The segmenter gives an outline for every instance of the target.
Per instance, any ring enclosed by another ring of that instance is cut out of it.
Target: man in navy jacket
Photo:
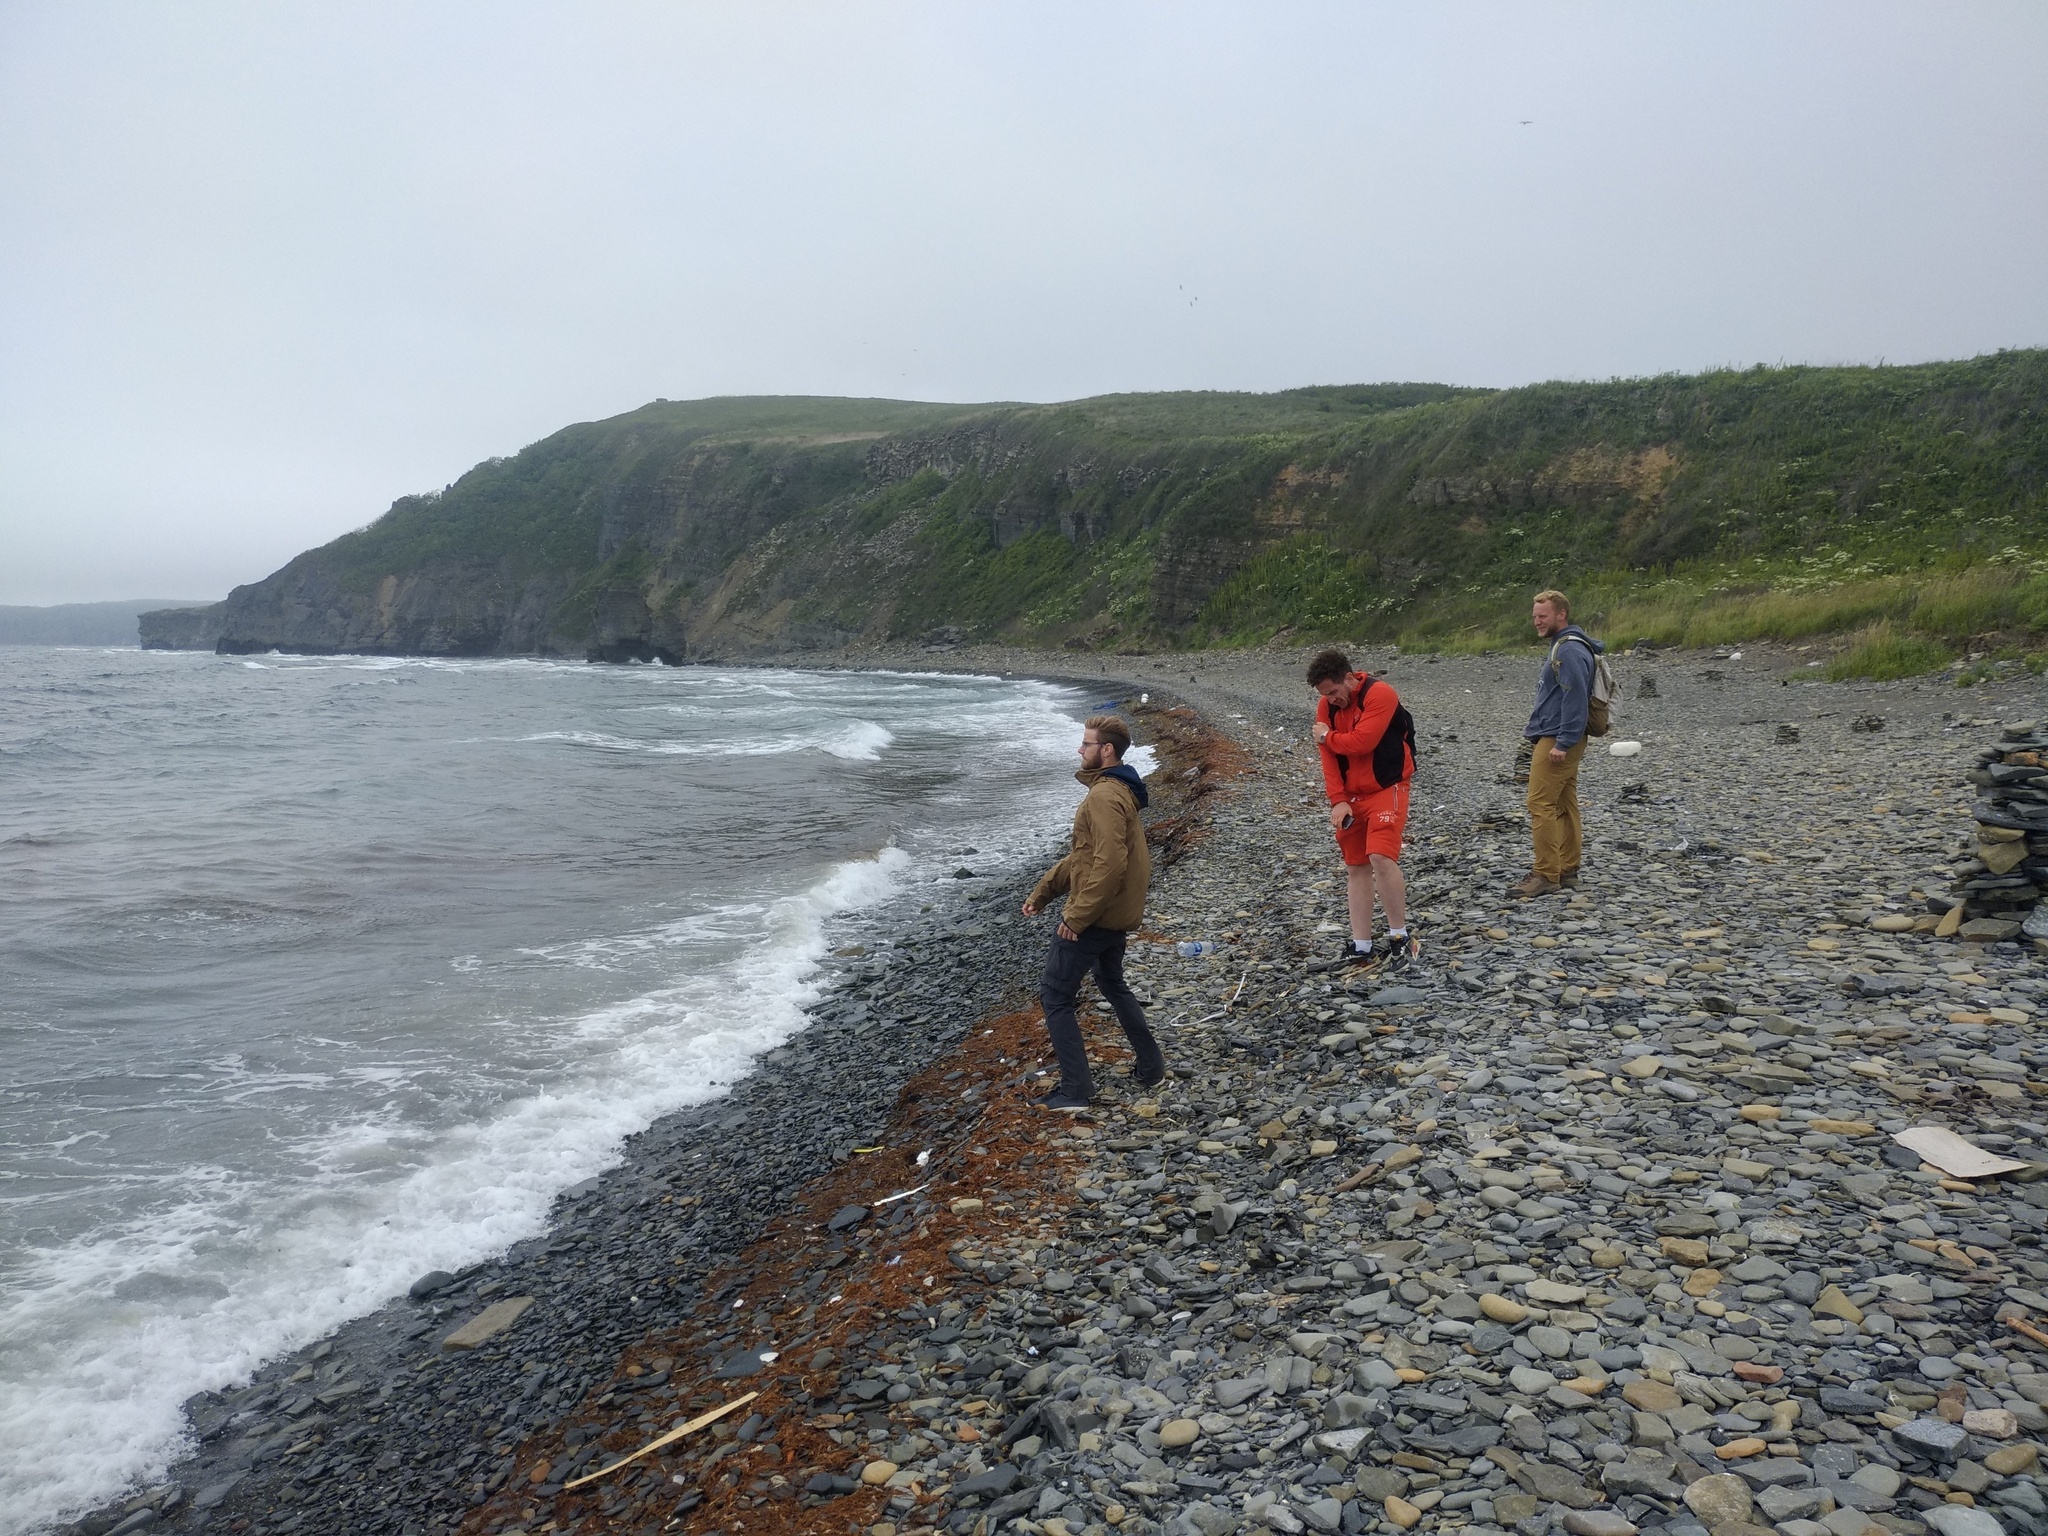
[[[1585,750],[1588,713],[1595,675],[1595,656],[1605,648],[1570,621],[1569,601],[1561,591],[1549,590],[1538,593],[1532,602],[1532,621],[1538,636],[1551,642],[1542,665],[1534,707],[1523,736],[1533,744],[1526,803],[1530,819],[1533,847],[1533,871],[1509,893],[1522,899],[1548,894],[1577,885],[1582,846],[1581,823],[1576,790],[1578,769]]]

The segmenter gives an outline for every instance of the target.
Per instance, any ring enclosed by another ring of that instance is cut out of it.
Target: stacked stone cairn
[[[2025,937],[2048,942],[2048,909],[2039,906],[2048,891],[2048,722],[2034,721],[2005,728],[1998,743],[1983,750],[1969,780],[1980,788],[1974,859],[1962,866],[1955,890],[1960,900],[1963,937],[2004,939]]]

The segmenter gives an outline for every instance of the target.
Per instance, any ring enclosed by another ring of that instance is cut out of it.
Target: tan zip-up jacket
[[[1100,770],[1080,770],[1075,777],[1090,788],[1074,817],[1071,852],[1040,879],[1029,900],[1041,910],[1054,896],[1067,895],[1061,920],[1077,934],[1093,925],[1126,932],[1140,926],[1150,874],[1150,856],[1136,798],[1128,785]]]

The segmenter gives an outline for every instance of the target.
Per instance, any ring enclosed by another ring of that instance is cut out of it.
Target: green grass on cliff
[[[570,427],[427,496],[405,498],[371,526],[303,557],[360,595],[395,573],[433,572],[484,610],[546,585],[564,643],[645,632],[670,649],[913,636],[950,623],[978,637],[1091,647],[1240,645],[1331,637],[1467,650],[1524,642],[1529,594],[1562,586],[1590,625],[1613,640],[1696,645],[1870,631],[1857,645],[1875,668],[2048,638],[2048,352],[2033,350],[1907,367],[1766,369],[1490,390],[1416,384],[1109,396],[1051,405],[957,405],[789,396],[655,403],[615,419]]]
[[[1565,589],[1573,600],[1575,617],[1614,646],[1644,641],[1667,646],[1712,647],[1765,639],[1793,641],[1872,631],[1929,642],[1913,653],[1933,670],[1973,643],[2048,642],[2048,561],[2007,559],[1886,574],[1836,571],[1832,560],[1813,562],[1820,567],[1653,573],[1607,572]],[[1519,591],[1483,612],[1447,604],[1399,634],[1403,643],[1416,648],[1471,652],[1526,643],[1528,593]]]
[[[1591,386],[1545,385],[1368,422],[1327,455],[1357,479],[1402,454],[1415,464],[1402,506],[1388,498],[1267,544],[1215,587],[1194,627],[1210,643],[1253,643],[1279,632],[1397,639],[1414,646],[1475,650],[1523,642],[1529,594],[1553,584],[1572,593],[1576,611],[1614,640],[1704,645],[1838,633],[1881,623],[1931,643],[1914,653],[1923,661],[1979,638],[2048,636],[2048,353],[2026,352],[1916,368],[1769,370]]]

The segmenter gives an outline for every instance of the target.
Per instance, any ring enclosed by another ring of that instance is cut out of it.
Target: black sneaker
[[[1059,1088],[1048,1094],[1030,1101],[1033,1108],[1060,1113],[1082,1113],[1091,1107],[1089,1099],[1072,1096]]]
[[[1132,1069],[1132,1079],[1137,1087],[1144,1089],[1155,1087],[1164,1081],[1168,1074],[1162,1057],[1159,1061],[1146,1065],[1137,1065]]]
[[[1353,941],[1348,938],[1342,939],[1340,952],[1326,958],[1307,962],[1304,968],[1308,973],[1322,973],[1375,963],[1376,951],[1370,949],[1362,953],[1353,948]]]
[[[1420,941],[1411,934],[1400,940],[1388,939],[1385,950],[1386,958],[1381,968],[1383,975],[1414,975],[1425,969],[1421,957]]]

